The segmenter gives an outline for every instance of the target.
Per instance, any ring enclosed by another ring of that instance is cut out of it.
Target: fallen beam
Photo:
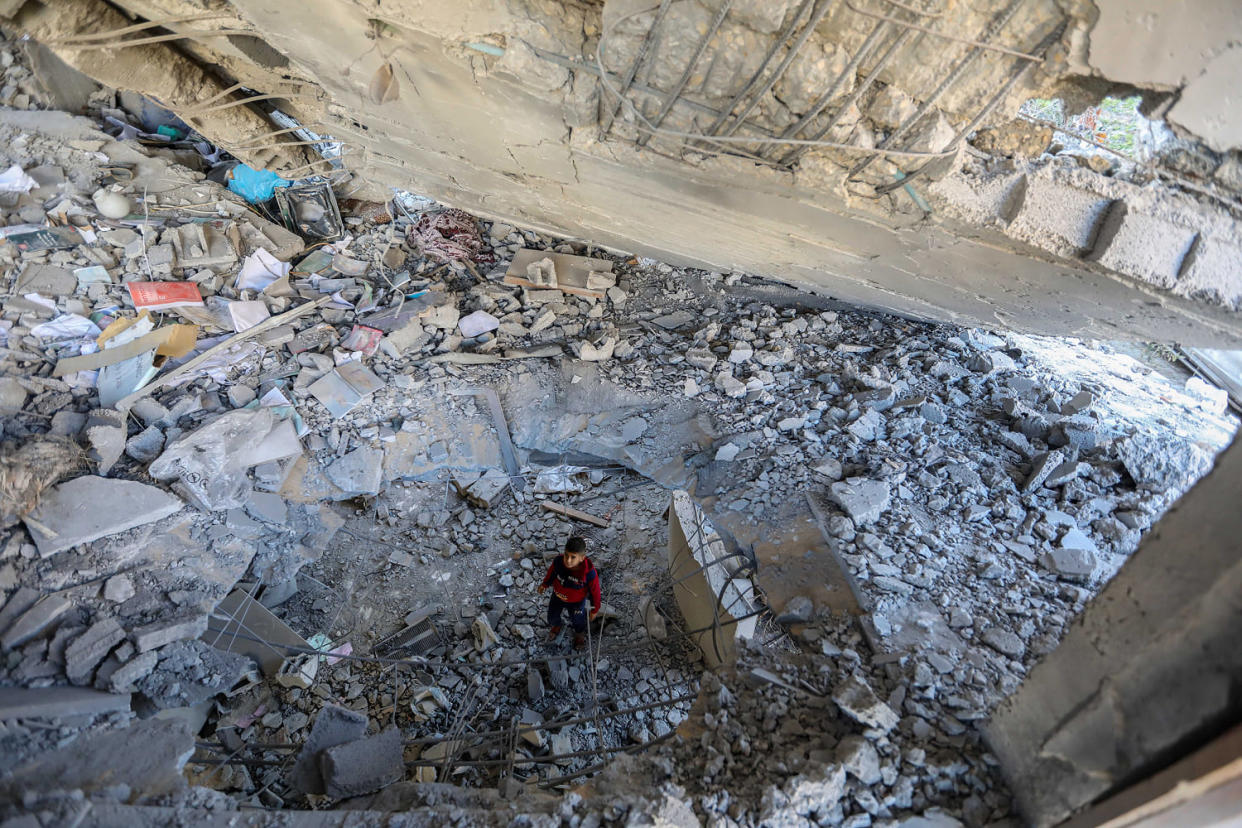
[[[585,512],[547,500],[540,502],[543,508],[566,517],[586,522],[602,528],[606,528],[610,525],[608,521]]]

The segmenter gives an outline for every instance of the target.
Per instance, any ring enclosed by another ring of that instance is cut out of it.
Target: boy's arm
[[[593,570],[593,577],[590,582],[589,586],[592,609],[592,617],[599,612],[601,605],[601,589],[599,577],[597,571]]]
[[[541,590],[547,587],[551,584],[554,577],[554,570],[555,566],[554,563],[549,566],[544,578],[540,585],[539,589]]]

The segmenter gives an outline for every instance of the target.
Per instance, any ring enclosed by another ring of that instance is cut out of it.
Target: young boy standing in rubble
[[[538,590],[540,595],[551,585],[553,593],[548,608],[549,640],[554,640],[562,630],[562,613],[568,609],[570,622],[575,632],[574,647],[579,649],[586,644],[587,623],[598,615],[601,604],[601,588],[598,574],[586,553],[586,544],[583,537],[573,536],[566,541],[564,553],[552,561]],[[588,618],[587,607],[588,597],[591,609]]]

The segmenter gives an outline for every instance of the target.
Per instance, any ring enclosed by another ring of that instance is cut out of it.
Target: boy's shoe
[[[581,634],[575,634],[573,643],[574,649],[582,649],[586,644],[586,639],[585,635]]]
[[[551,641],[555,640],[559,635],[562,629],[562,626],[554,626],[549,628],[548,636],[548,640]]]

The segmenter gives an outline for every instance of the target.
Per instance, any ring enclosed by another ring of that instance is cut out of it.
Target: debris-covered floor
[[[116,140],[90,121],[48,111],[0,109],[4,290],[0,324],[3,532],[0,554],[0,781],[6,817],[28,810],[46,825],[93,810],[100,825],[247,809],[451,809],[468,822],[506,824],[521,812],[598,825],[656,811],[673,824],[981,825],[1016,819],[1006,785],[978,730],[1170,504],[1205,472],[1237,427],[1218,394],[1133,347],[1002,334],[870,314],[742,274],[691,271],[487,221],[400,193],[388,205],[342,201],[344,239],[311,243],[205,176],[201,151]],[[570,534],[583,534],[602,577],[604,606],[583,651],[547,638],[539,580]],[[687,540],[702,571],[670,577],[670,518],[691,513],[705,538]],[[715,669],[703,633],[731,641],[743,629],[736,665]]]

